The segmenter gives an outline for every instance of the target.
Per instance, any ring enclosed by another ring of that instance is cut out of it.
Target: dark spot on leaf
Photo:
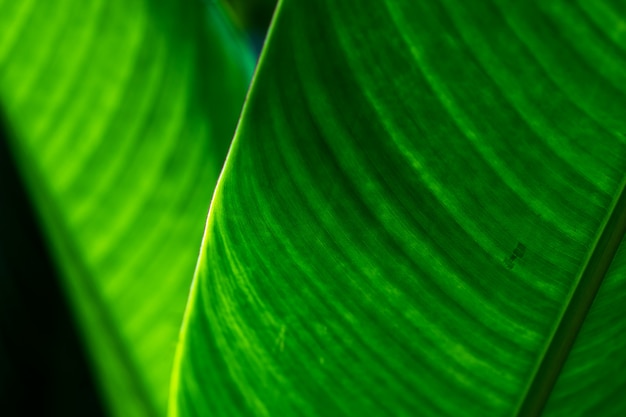
[[[508,269],[512,269],[514,267],[515,263],[515,262],[518,258],[522,258],[524,255],[526,250],[526,246],[520,242],[518,242],[517,245],[513,251],[513,252],[509,257],[504,259],[503,261],[505,265]]]

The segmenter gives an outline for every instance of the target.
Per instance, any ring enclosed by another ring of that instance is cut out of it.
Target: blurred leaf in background
[[[194,268],[210,199],[236,124],[255,60],[250,49],[225,17],[221,5],[194,0],[71,1],[47,2],[2,0],[0,6],[0,99],[6,112],[11,150],[38,214],[40,223],[88,349],[111,414],[122,416],[152,416],[165,414],[172,358]],[[39,262],[24,252],[21,262]],[[17,236],[3,232],[5,245]],[[44,306],[32,305],[33,309],[46,316]]]

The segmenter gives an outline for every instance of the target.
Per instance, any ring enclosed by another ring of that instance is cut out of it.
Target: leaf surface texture
[[[152,416],[165,414],[172,361],[210,198],[228,148],[252,69],[247,50],[241,46],[217,6],[195,1],[77,1],[47,2],[0,0],[0,97],[13,132],[12,147],[28,186],[59,265],[66,278],[65,286],[75,308],[113,414],[124,416]]]
[[[542,377],[541,368],[559,376],[561,364],[546,362],[563,328],[574,339],[580,327],[569,320],[568,310],[585,317],[588,305],[576,302],[575,292],[591,279],[601,283],[612,257],[598,242],[614,231],[613,252],[623,232],[610,220],[621,214],[626,167],[626,40],[623,36],[624,11],[614,2],[486,2],[389,0],[375,3],[283,0],[279,4],[239,127],[213,200],[175,367],[170,408],[172,416],[338,416],[342,415],[401,416],[497,416],[532,415],[524,407],[544,404],[529,388]],[[546,409],[548,415],[585,415],[585,409],[612,416],[626,409],[623,401],[616,403],[625,381],[611,360],[623,361],[623,297],[610,289],[623,288],[623,249],[612,267],[573,348]],[[587,395],[592,380],[599,384]],[[601,266],[593,262],[607,254]],[[590,304],[594,294],[584,294]]]

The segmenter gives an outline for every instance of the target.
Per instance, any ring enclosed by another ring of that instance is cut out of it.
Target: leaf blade
[[[506,8],[503,2],[446,2],[442,4],[389,1],[364,10],[351,3],[297,5],[289,0],[280,3],[235,139],[213,201],[175,370],[179,385],[173,387],[171,415],[321,415],[514,415],[563,309],[623,185],[626,153],[621,115],[625,97],[616,83],[620,72],[575,64],[587,59],[561,30],[569,16],[547,15],[539,3]],[[204,385],[220,386],[219,395],[201,390]],[[210,349],[212,357],[199,356],[201,349]]]
[[[619,395],[626,383],[623,372],[625,359],[624,354],[624,340],[620,337],[624,330],[624,305],[625,266],[624,245],[622,244],[600,290],[568,358],[558,381],[553,390],[544,412],[545,416],[582,416],[591,414],[606,416],[619,415],[626,407],[623,397]]]
[[[200,2],[139,1],[135,2],[66,2],[61,6],[37,5],[33,2],[1,2],[1,37],[10,41],[0,46],[0,93],[17,139],[11,146],[24,174],[59,264],[67,278],[64,285],[75,306],[113,413],[120,415],[161,415],[165,413],[170,367],[208,203],[242,103],[252,63],[252,55],[233,38],[219,8],[205,6]]]

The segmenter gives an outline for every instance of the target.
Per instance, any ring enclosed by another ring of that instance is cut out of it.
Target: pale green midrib
[[[37,208],[36,212],[39,222],[44,226],[41,230],[47,230],[43,237],[54,245],[48,245],[57,256],[53,256],[57,270],[61,273],[68,271],[68,278],[71,279],[71,271],[77,271],[73,285],[80,286],[83,293],[89,297],[89,304],[93,306],[109,342],[123,366],[127,371],[128,381],[140,402],[146,417],[160,417],[155,403],[146,390],[146,385],[136,371],[136,366],[123,345],[122,338],[113,322],[112,318],[104,306],[105,304],[91,280],[84,278],[90,275],[75,246],[68,237],[67,227],[53,199],[41,180],[43,178],[36,163],[29,156],[27,151],[14,141],[9,140],[9,144],[18,167],[28,167],[28,169],[20,169],[20,173],[27,183],[33,205]],[[74,309],[80,308],[67,293],[66,297]],[[83,343],[88,343],[86,333],[82,332]],[[91,361],[94,365],[97,360],[92,353]],[[101,388],[105,389],[100,381]]]
[[[540,416],[564,365],[598,291],[614,258],[618,248],[626,233],[626,176],[620,185],[620,191],[602,225],[582,269],[578,276],[572,290],[542,354],[527,385],[514,414],[518,417]]]

